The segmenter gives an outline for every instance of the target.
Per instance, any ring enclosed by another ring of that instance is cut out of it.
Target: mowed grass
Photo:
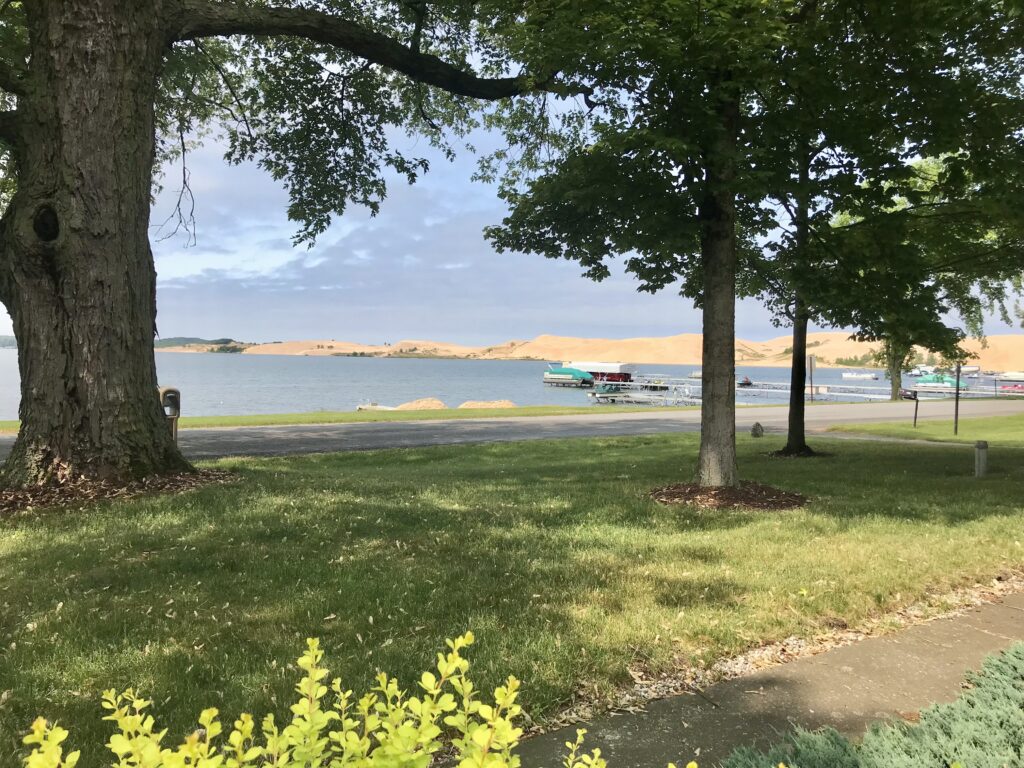
[[[854,624],[935,593],[1024,563],[1024,449],[1007,449],[993,456],[991,477],[975,481],[970,448],[822,440],[815,445],[834,455],[810,460],[772,459],[766,452],[782,446],[776,437],[739,442],[743,476],[809,495],[808,507],[786,512],[705,512],[653,504],[645,495],[652,487],[689,478],[698,452],[695,434],[656,437],[570,440],[222,461],[213,465],[238,471],[240,483],[171,497],[152,497],[67,511],[44,511],[0,522],[0,691],[12,691],[0,706],[0,765],[12,764],[21,731],[41,712],[73,730],[72,743],[87,749],[82,766],[100,765],[108,730],[98,703],[101,689],[136,685],[150,697],[171,741],[190,731],[201,708],[216,705],[228,723],[240,711],[286,713],[296,675],[291,663],[309,636],[322,638],[330,668],[349,686],[365,690],[378,668],[397,674],[411,688],[448,637],[472,628],[479,641],[471,651],[474,679],[486,689],[513,673],[523,681],[525,706],[536,719],[549,715],[577,695],[601,695],[630,681],[629,664],[665,671],[679,664],[700,664],[793,634],[813,635],[838,617]]]
[[[446,409],[415,411],[362,411],[334,412],[328,411],[282,414],[258,414],[230,416],[183,416],[179,425],[181,429],[327,424],[465,419],[587,415],[611,413],[693,410],[695,406],[671,407],[592,406],[527,406],[514,408]],[[18,420],[0,421],[0,433],[17,433],[19,426]]]
[[[832,431],[838,431],[927,441],[973,443],[980,440],[987,440],[991,445],[1024,447],[1024,414],[1006,416],[960,419],[959,423],[958,434],[953,433],[954,425],[952,420],[936,421],[919,421],[916,429],[911,421],[903,422],[849,424],[832,427]]]

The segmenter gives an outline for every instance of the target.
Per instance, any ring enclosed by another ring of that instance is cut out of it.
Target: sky
[[[496,253],[481,235],[485,225],[501,223],[505,208],[493,187],[471,180],[476,160],[464,151],[451,163],[424,144],[415,149],[431,161],[431,170],[413,186],[394,178],[378,216],[372,218],[365,209],[351,208],[311,247],[291,245],[297,226],[286,218],[287,196],[281,185],[254,164],[231,166],[223,161],[223,147],[213,140],[189,155],[188,165],[196,204],[194,245],[183,232],[169,237],[173,225],[162,227],[178,197],[177,170],[169,171],[154,207],[152,238],[158,276],[158,329],[161,336],[229,337],[250,342],[317,338],[376,343],[423,339],[482,345],[546,334],[614,338],[700,333],[700,312],[670,288],[656,295],[636,292],[636,282],[619,270],[599,284],[582,277],[576,264],[533,255]],[[787,334],[755,300],[738,304],[737,333],[742,339],[761,340]],[[0,334],[11,334],[10,321],[0,308]],[[1011,332],[1006,326],[989,326],[989,333]],[[487,143],[487,137],[476,136],[473,143]]]

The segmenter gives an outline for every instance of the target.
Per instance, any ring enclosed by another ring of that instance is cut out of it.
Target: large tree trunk
[[[785,455],[809,455],[813,453],[806,443],[805,414],[806,404],[807,346],[808,317],[805,306],[798,293],[795,298],[794,305],[793,338],[791,366],[791,384],[789,404],[787,442],[781,453]]]
[[[794,295],[793,318],[793,336],[787,442],[781,453],[794,456],[810,455],[814,452],[806,445],[805,414],[806,409],[805,394],[807,367],[807,344],[808,314],[806,304],[798,288]],[[801,270],[808,261],[808,251],[810,231],[810,198],[809,194],[811,153],[806,141],[801,141],[802,154],[799,160],[798,180],[799,184],[795,197],[795,270]]]
[[[720,125],[707,154],[706,187],[701,205],[701,253],[703,273],[703,322],[701,440],[696,483],[710,487],[733,486],[739,483],[736,459],[735,431],[735,331],[736,251],[736,207],[735,202],[736,148],[739,111],[738,100],[724,98],[719,109]]]
[[[160,30],[161,3],[112,0],[35,0],[27,5],[33,59],[28,91],[18,104],[21,117],[18,190],[5,217],[0,265],[6,272],[4,300],[11,315],[18,344],[21,381],[21,430],[1,477],[9,485],[45,484],[83,477],[120,480],[189,468],[172,440],[156,394],[157,383],[153,347],[155,320],[155,271],[148,239],[151,185],[154,157],[154,105],[157,75],[166,44]]]
[[[895,402],[900,400],[900,391],[902,387],[902,377],[903,367],[909,352],[909,347],[904,347],[894,340],[888,338],[885,342],[885,360],[890,382],[890,400]]]

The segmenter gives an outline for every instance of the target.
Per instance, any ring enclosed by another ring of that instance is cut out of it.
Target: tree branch
[[[238,108],[238,116],[235,115],[234,110],[228,110],[236,121],[244,124],[248,136],[252,138],[253,134],[244,105],[240,99],[236,90],[227,73],[213,57],[209,55],[204,47],[196,40],[195,45],[196,49],[205,57],[214,68]]]
[[[342,48],[369,61],[402,73],[416,81],[435,86],[454,94],[480,99],[493,100],[519,95],[535,88],[526,77],[516,77],[489,79],[475,76],[431,55],[418,52],[383,34],[369,30],[339,16],[305,8],[286,8],[212,3],[205,0],[182,0],[172,35],[175,40],[187,40],[205,37],[239,35],[264,36],[293,36]]]
[[[20,77],[21,73],[18,69],[7,62],[0,60],[0,89],[15,95],[21,95],[24,89]]]

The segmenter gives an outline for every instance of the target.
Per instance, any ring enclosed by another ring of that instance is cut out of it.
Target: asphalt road
[[[500,442],[571,437],[624,436],[699,431],[700,410],[668,412],[607,413],[579,416],[523,417],[440,421],[355,423],[343,424],[202,429],[189,429],[180,431],[180,443],[185,455],[196,459],[238,455],[266,456],[454,444]],[[881,421],[908,421],[912,419],[914,404],[910,402],[812,405],[807,408],[807,428],[818,432],[836,424]],[[758,421],[769,431],[781,431],[786,429],[787,411],[786,407],[746,407],[737,410],[737,430],[746,431]],[[961,416],[965,418],[1024,413],[1024,401],[969,400],[961,403]],[[920,419],[952,419],[953,403],[947,401],[933,401],[920,404]],[[13,435],[0,436],[0,459],[6,456],[13,442]]]

